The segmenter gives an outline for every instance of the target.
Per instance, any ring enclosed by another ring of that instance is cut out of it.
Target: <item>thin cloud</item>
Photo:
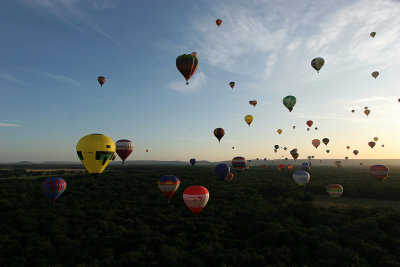
[[[25,84],[22,81],[11,75],[6,73],[0,73],[0,78],[3,79],[14,82],[20,84]]]
[[[169,84],[168,87],[176,91],[183,92],[191,92],[195,91],[200,88],[204,85],[206,81],[206,77],[204,73],[203,72],[199,72],[194,75],[189,81],[189,85],[186,85],[185,80],[183,79],[178,80],[180,81],[175,81]]]
[[[40,8],[40,11],[44,9],[49,13],[61,20],[65,23],[71,26],[80,31],[84,31],[82,25],[90,28],[112,41],[122,48],[121,44],[118,41],[105,31],[96,23],[90,18],[89,14],[83,11],[83,4],[87,4],[91,10],[102,10],[108,8],[114,8],[118,6],[114,0],[114,2],[105,0],[101,1],[96,1],[92,0],[85,2],[78,0],[19,0],[34,7]],[[78,22],[79,24],[75,23]]]
[[[68,83],[76,86],[80,88],[84,88],[83,87],[79,82],[72,78],[48,72],[30,69],[24,68],[21,69],[23,70],[32,73],[58,81]]]
[[[0,127],[22,127],[22,126],[12,123],[8,123],[0,122]]]

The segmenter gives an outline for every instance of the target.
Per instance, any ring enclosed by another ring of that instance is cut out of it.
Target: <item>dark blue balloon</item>
[[[218,164],[215,169],[217,176],[222,180],[224,180],[230,172],[230,168],[228,164],[222,163],[220,164]]]
[[[190,163],[193,167],[195,165],[196,161],[197,160],[193,158],[191,160],[190,158]]]

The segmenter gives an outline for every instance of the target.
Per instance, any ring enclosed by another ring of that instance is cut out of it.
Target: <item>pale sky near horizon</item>
[[[266,1],[258,0],[236,1],[200,1],[46,0],[4,0],[0,5],[0,162],[31,161],[79,161],[75,149],[80,138],[90,133],[103,133],[114,140],[131,139],[136,147],[128,160],[224,160],[238,156],[249,158],[291,158],[289,151],[297,147],[301,159],[313,154],[317,159],[344,158],[358,158],[395,159],[399,157],[400,74],[400,1],[383,0],[371,1]],[[197,51],[199,68],[187,85],[175,65],[176,56]],[[297,103],[291,113],[284,106],[281,99],[288,95],[296,96]],[[309,63],[316,57],[323,57],[326,63],[318,74]],[[312,147],[311,140],[330,138],[329,146]],[[219,144],[213,133],[216,127],[224,128],[226,133]],[[246,114],[254,115],[254,120],[250,127],[243,121]],[[380,139],[372,150],[367,144],[376,136]],[[102,88],[97,81],[101,74],[108,79]],[[289,148],[274,153],[274,144]],[[306,120],[313,120],[314,124],[308,132]],[[248,104],[248,100],[258,100],[256,108]],[[372,111],[369,116],[364,115],[364,105]],[[220,28],[214,23],[217,18],[223,19]],[[378,70],[380,74],[376,80],[370,74]],[[228,86],[231,81],[237,82],[233,90]],[[374,39],[368,35],[373,31],[377,32]],[[357,157],[352,152],[355,148],[360,152]],[[284,130],[280,136],[277,132],[278,128]]]

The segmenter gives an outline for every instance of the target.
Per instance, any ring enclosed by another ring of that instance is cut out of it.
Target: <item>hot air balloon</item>
[[[234,147],[231,148],[234,149]]]
[[[354,109],[350,111],[353,113],[356,111]]]
[[[380,145],[383,147],[384,147],[384,144]]]
[[[365,115],[367,115],[367,117],[370,113],[370,110],[366,109],[367,110],[364,110]]]
[[[377,71],[375,71],[371,73],[372,77],[376,78],[375,79],[379,76],[379,72]]]
[[[311,130],[309,129],[311,128],[307,128],[307,131]]]
[[[229,84],[232,89],[234,88],[235,84],[235,82],[230,82]]]
[[[254,108],[257,104],[257,101],[255,100],[251,100],[250,99],[249,104],[254,106]]]
[[[340,161],[336,161],[335,163],[338,168],[341,168],[342,166]]]
[[[286,151],[287,149],[287,147],[282,148]]]
[[[379,181],[385,181],[387,177],[389,172],[389,168],[387,166],[383,165],[374,165],[370,167],[370,171],[375,178]]]
[[[220,143],[220,141],[224,135],[225,133],[224,129],[222,128],[217,128],[214,130],[214,134],[215,136],[218,140]]]
[[[318,130],[318,127],[315,127],[315,130]]]
[[[239,157],[234,157],[232,160],[232,166],[239,172],[237,173],[241,173],[242,170],[246,168],[247,162],[244,157],[237,156]]]
[[[279,129],[277,130],[278,134],[281,134],[283,132],[281,131],[283,130]]]
[[[229,182],[233,179],[234,175],[231,171],[226,177],[225,180]]]
[[[223,163],[216,165],[215,171],[218,177],[222,180],[224,180],[230,172],[230,168],[228,164]]]
[[[149,152],[149,149],[144,150],[147,152]]]
[[[370,35],[373,39],[374,38],[376,34],[376,32],[371,32]]]
[[[285,165],[281,164],[280,163],[279,168],[280,170],[284,169]]]
[[[192,158],[191,160],[190,158],[190,163],[193,167],[196,163],[196,159]]]
[[[346,146],[347,149],[350,149],[350,146]]]
[[[304,186],[309,182],[310,178],[310,174],[308,172],[304,171],[297,171],[293,173],[293,178],[295,182],[299,185]]]
[[[246,115],[244,119],[249,126],[251,125],[249,124],[251,124],[253,120],[253,116],[251,115]]]
[[[309,161],[312,159],[312,156],[309,156],[307,157]]]
[[[373,147],[377,144],[376,143],[372,141],[367,144],[372,148],[375,148]]]
[[[334,198],[338,198],[342,195],[343,191],[343,187],[341,185],[337,184],[329,184],[326,188],[327,192],[330,196]]]
[[[275,150],[276,149],[279,149],[279,145],[274,145]]]
[[[64,179],[60,178],[48,178],[42,182],[41,187],[42,192],[51,200],[55,202],[58,197],[63,193],[66,188],[66,182]]]
[[[303,162],[301,166],[301,170],[304,171],[310,171],[310,168],[309,163],[305,162]]]
[[[311,127],[313,125],[313,121],[309,120],[306,122],[307,126]]]
[[[297,126],[293,126],[293,129],[297,128],[295,127]]]
[[[296,98],[293,96],[290,95],[283,98],[283,103],[286,108],[291,112],[296,103]]]
[[[315,148],[319,148],[318,147],[320,144],[320,140],[319,139],[315,139],[311,141],[313,142],[312,143]]]
[[[222,21],[221,19],[217,19],[216,21],[216,25],[219,27],[221,25]]]
[[[111,160],[116,150],[116,146],[112,139],[107,136],[100,134],[91,134],[85,136],[81,138],[77,144],[76,148],[77,154],[79,158],[89,173],[95,176],[95,184],[97,184],[97,179],[98,175],[102,173],[107,166]]]
[[[311,65],[319,74],[319,71],[323,66],[325,62],[325,60],[323,58],[319,57],[315,58],[311,61]]]
[[[326,150],[326,153],[329,153],[330,151],[331,150]]]
[[[326,146],[329,142],[329,139],[327,138],[323,138],[322,141]]]
[[[374,137],[373,139],[374,141],[378,141],[378,137]]]
[[[178,189],[180,184],[180,180],[178,177],[171,175],[166,175],[159,178],[158,182],[158,186],[160,190],[168,200],[168,203],[170,203],[170,199],[173,195]]]
[[[274,152],[277,153],[277,149],[274,149]]]
[[[291,154],[294,160],[296,160],[299,156],[300,155],[296,152],[295,152],[291,153]]]
[[[102,76],[99,76],[97,79],[99,83],[101,86],[102,88],[102,85],[106,82],[106,78]]]
[[[353,150],[353,153],[357,156],[359,152],[357,151],[359,150]]]
[[[348,160],[348,156],[347,157],[346,155],[345,160]]]
[[[292,170],[292,167],[294,167],[290,164],[287,166],[288,170]]]
[[[183,199],[188,208],[197,216],[203,209],[206,205],[209,199],[209,193],[207,189],[205,187],[201,186],[191,186],[187,188],[186,188],[183,193]]]
[[[116,152],[121,159],[122,160],[122,164],[124,164],[124,162],[132,152],[134,147],[134,145],[132,141],[126,139],[122,139],[120,140],[119,140],[115,143],[116,147]]]
[[[198,62],[197,57],[192,55],[193,54],[182,54],[176,58],[176,66],[179,71],[184,77],[186,80],[186,84],[189,85],[188,81],[193,75],[196,71],[198,66]]]

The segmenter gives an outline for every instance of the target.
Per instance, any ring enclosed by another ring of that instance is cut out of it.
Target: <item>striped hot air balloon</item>
[[[342,195],[343,191],[343,187],[339,184],[329,184],[326,188],[327,192],[330,196],[334,198],[338,198]]]
[[[237,156],[239,157],[234,157],[232,160],[232,165],[238,172],[239,173],[240,173],[246,168],[247,162],[245,158],[243,157]]]
[[[370,171],[375,178],[379,181],[385,181],[387,177],[389,172],[389,168],[387,166],[383,165],[374,165],[370,167]]]
[[[214,130],[214,134],[215,136],[218,140],[220,143],[220,141],[225,134],[225,132],[223,128],[217,128]]]
[[[209,192],[205,187],[201,186],[191,186],[187,188],[186,188],[183,194],[183,199],[188,208],[197,216],[203,209],[206,205],[209,199]]]
[[[303,185],[304,186],[309,182],[310,178],[310,176],[308,172],[304,171],[297,171],[293,173],[293,178],[295,182],[299,185]]]
[[[51,200],[54,202],[64,191],[66,188],[66,183],[64,179],[60,178],[48,178],[42,182],[41,187],[42,192]]]
[[[132,153],[134,146],[133,142],[129,140],[124,139],[120,139],[122,140],[119,140],[115,143],[116,147],[116,152],[118,155],[122,160],[122,164],[124,164],[124,162],[129,156]]]
[[[173,195],[178,189],[180,184],[180,180],[178,177],[171,175],[166,175],[159,178],[158,182],[158,186],[160,190],[168,200],[168,203],[170,203],[170,199]]]

